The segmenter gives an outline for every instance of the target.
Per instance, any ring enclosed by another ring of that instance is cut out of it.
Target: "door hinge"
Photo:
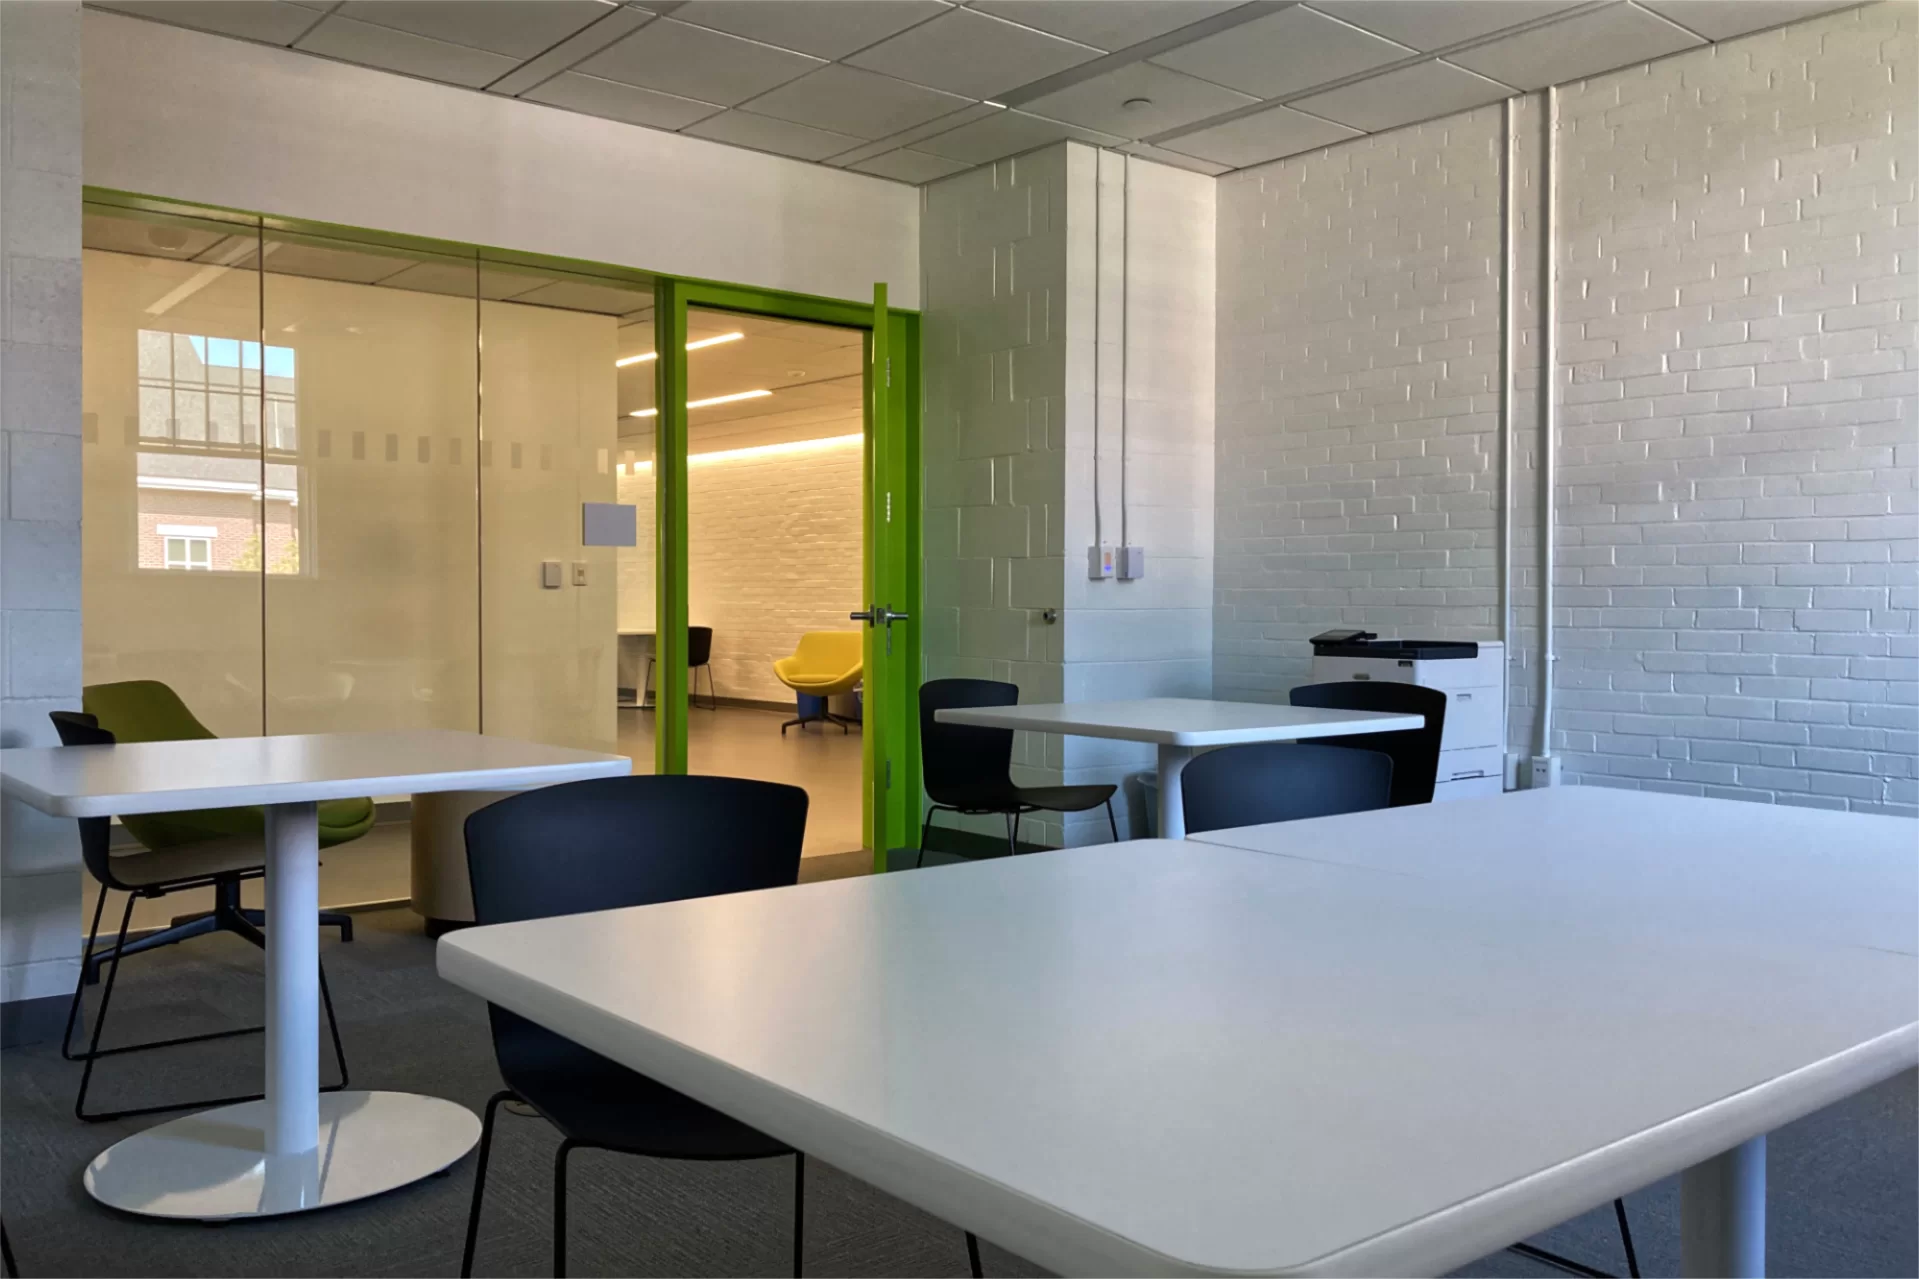
[[[885,375],[885,383],[889,388],[892,384],[892,361],[889,355],[886,360]]]
[[[886,494],[885,509],[885,523],[891,524],[892,519],[893,496],[889,490]]]

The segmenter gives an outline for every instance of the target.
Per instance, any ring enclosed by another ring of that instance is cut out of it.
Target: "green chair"
[[[202,740],[216,738],[167,684],[151,680],[136,680],[86,686],[82,691],[83,710],[120,743]],[[238,837],[264,840],[265,812],[259,805],[154,814],[120,816],[124,829],[149,850],[158,851],[177,846]],[[225,882],[216,889],[221,899],[212,913],[175,919],[173,927],[126,943],[126,955],[217,929],[216,919],[235,912],[256,926],[263,923],[263,912],[239,906],[237,882]],[[365,834],[375,823],[375,805],[369,797],[324,801],[318,805],[319,845],[324,848],[349,842]],[[321,927],[339,927],[342,941],[352,941],[352,919],[343,912],[321,911]],[[97,981],[99,960],[89,956],[84,977],[88,985]]]

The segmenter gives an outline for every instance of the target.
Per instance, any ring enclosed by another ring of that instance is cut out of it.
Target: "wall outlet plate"
[[[1135,546],[1120,547],[1118,566],[1118,577],[1123,580],[1135,580],[1143,578],[1146,574],[1146,556],[1143,547]]]
[[[1109,545],[1101,545],[1088,548],[1088,575],[1090,580],[1100,580],[1112,578],[1115,572],[1115,549]]]
[[[1557,756],[1531,756],[1525,771],[1524,786],[1529,789],[1547,788],[1561,785],[1561,758]]]

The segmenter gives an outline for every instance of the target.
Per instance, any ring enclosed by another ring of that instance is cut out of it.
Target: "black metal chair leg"
[[[1106,813],[1109,819],[1109,826],[1111,830],[1113,843],[1120,842],[1117,830],[1116,820],[1110,796],[1105,803]]]
[[[1627,1262],[1628,1272],[1632,1279],[1640,1279],[1640,1273],[1623,1198],[1615,1198],[1614,1203],[1615,1213]]]
[[[553,1227],[554,1273],[555,1279],[563,1279],[565,1272],[565,1187],[566,1161],[575,1144],[571,1138],[561,1142],[555,1157]]]
[[[972,1279],[983,1279],[983,1272],[977,1236],[969,1230],[965,1235]]]
[[[62,1039],[61,1053],[63,1058],[70,1061],[77,1060],[71,1050],[71,1037],[78,1015],[83,1003],[83,993],[88,981],[89,966],[83,959]],[[91,956],[95,948],[105,903],[106,890],[102,887],[96,898],[96,908],[83,956]]]
[[[100,1040],[118,971],[120,956],[130,924],[135,898],[129,893],[99,1008],[96,1016],[75,1107],[75,1116],[83,1121],[89,1121],[84,1105],[95,1063],[99,1054]]]
[[[120,954],[123,958],[219,931],[219,923],[211,912],[127,941]],[[83,957],[83,980],[89,985],[97,983],[99,969],[105,963],[104,955],[89,955]]]
[[[1015,856],[1018,852],[1016,831],[1017,827],[1017,816],[1010,812],[1005,814],[1009,852],[1009,856]]]
[[[924,819],[916,862],[916,868],[922,868],[927,840],[930,832],[933,815],[938,809],[929,809]]]
[[[321,1092],[344,1089],[350,1079],[339,1028],[330,996],[330,992],[324,970],[323,962],[316,962],[320,992],[332,1039],[339,1071],[339,1081],[330,1088],[322,1086]]]
[[[804,1210],[805,1205],[804,1186],[805,1158],[803,1152],[796,1152],[793,1260],[793,1272],[795,1279],[799,1279],[803,1271]]]
[[[484,1111],[482,1131],[476,1156],[474,1190],[468,1220],[460,1273],[462,1279],[470,1279],[475,1257],[487,1167],[499,1107],[502,1102],[517,1099],[517,1094],[510,1090],[502,1090],[489,1098]]]
[[[5,1276],[9,1279],[17,1279],[19,1272],[17,1262],[14,1256],[10,1241],[4,1230],[4,1226],[0,1224],[0,1264],[4,1264]]]

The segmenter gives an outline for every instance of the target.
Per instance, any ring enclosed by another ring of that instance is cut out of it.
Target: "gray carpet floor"
[[[220,1227],[156,1224],[101,1210],[81,1189],[80,1171],[95,1152],[156,1118],[86,1126],[70,1113],[80,1071],[48,1043],[0,1054],[0,1208],[25,1275],[451,1275],[457,1270],[472,1179],[471,1157],[441,1177],[371,1201],[293,1218]],[[1919,1275],[1919,1081],[1910,1073],[1778,1132],[1770,1141],[1770,1271],[1776,1275]],[[687,1165],[588,1152],[575,1156],[569,1184],[569,1262],[575,1275],[776,1275],[789,1273],[792,1162]],[[482,1003],[437,979],[432,947],[408,911],[362,914],[355,943],[324,942],[324,954],[356,1086],[416,1091],[455,1099],[477,1110],[497,1087]],[[813,1160],[808,1168],[806,1267],[816,1275],[964,1275],[966,1259],[961,1232],[874,1187]],[[236,938],[215,937],[130,960],[116,990],[108,1043],[172,1035],[259,1020],[261,956]],[[488,1275],[550,1274],[549,1211],[554,1133],[537,1118],[505,1118],[495,1149],[477,1272]],[[257,1089],[259,1041],[250,1037],[107,1060],[96,1073],[94,1104],[102,1107]],[[1629,1197],[1629,1206],[1644,1273],[1671,1274],[1677,1265],[1677,1188],[1668,1180]],[[1601,1209],[1558,1227],[1533,1242],[1622,1274],[1625,1268],[1610,1210]],[[1516,1276],[1557,1273],[1510,1252],[1465,1267],[1461,1274]],[[988,1243],[983,1251],[988,1274],[1013,1277],[1044,1272]]]

